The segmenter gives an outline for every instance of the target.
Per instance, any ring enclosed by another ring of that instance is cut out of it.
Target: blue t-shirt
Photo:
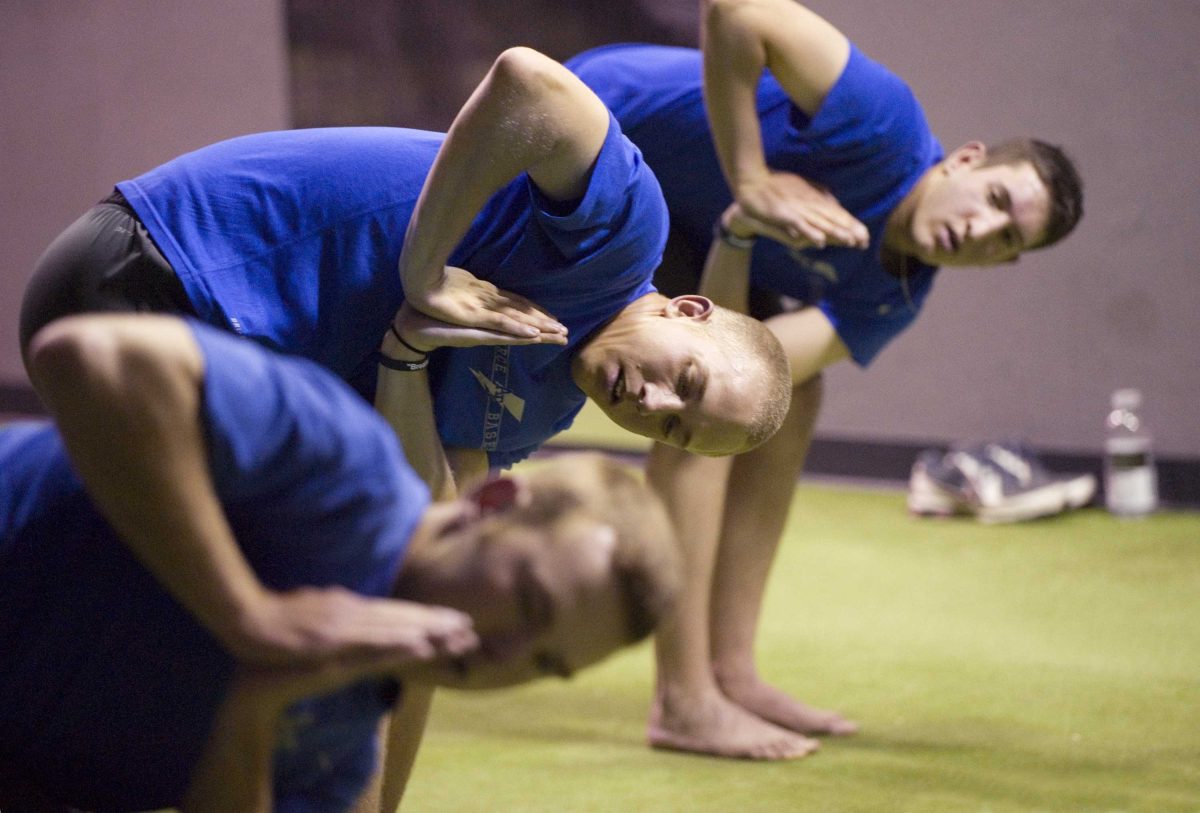
[[[19,768],[66,802],[89,810],[139,810],[178,805],[233,673],[233,660],[131,555],[85,494],[52,424],[33,422],[0,429],[0,725],[0,760]],[[239,545],[263,582],[273,589],[338,585],[371,596],[389,596],[412,532],[428,501],[428,491],[406,464],[391,431],[373,411],[339,381],[309,361],[281,356],[198,323],[193,330],[206,360],[202,413],[211,473]],[[275,762],[276,810],[343,811],[356,799],[374,767],[374,734],[396,686],[370,681],[289,708]]]
[[[753,251],[752,284],[821,307],[858,364],[868,364],[887,342],[914,320],[932,284],[936,269],[913,261],[904,281],[884,271],[879,256],[885,219],[926,170],[943,157],[941,147],[933,137],[918,102],[902,80],[852,46],[847,66],[813,118],[796,107],[773,76],[765,72],[758,89],[757,102],[767,164],[775,169],[792,172],[828,187],[841,204],[868,228],[872,242],[865,252],[838,247],[792,251],[777,243],[760,240]],[[660,181],[670,212],[672,226],[703,257],[710,243],[713,224],[733,199],[720,169],[702,98],[702,55],[694,49],[640,45],[614,45],[586,52],[566,62],[611,108],[627,135],[639,146]]]
[[[377,368],[373,355],[403,298],[397,268],[405,231],[424,180],[444,135],[396,128],[333,128],[257,134],[222,142],[185,155],[119,186],[179,276],[200,317],[208,322],[326,365],[368,399],[373,399]],[[569,361],[583,340],[632,301],[653,290],[651,279],[666,240],[667,214],[658,182],[612,118],[583,199],[569,207],[546,200],[524,174],[491,197],[449,259],[450,263],[538,303],[568,327],[571,339],[567,347],[445,349],[434,354],[430,380],[439,430],[444,445],[488,450],[492,465],[510,466],[569,424],[586,399],[569,377]]]

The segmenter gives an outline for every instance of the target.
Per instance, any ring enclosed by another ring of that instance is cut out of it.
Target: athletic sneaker
[[[909,483],[908,507],[914,514],[928,515],[972,514],[983,523],[1007,523],[1034,519],[1060,513],[1067,507],[1065,490],[1055,481],[1037,481],[1030,475],[1023,479],[994,461],[985,447],[954,448],[944,454],[931,450],[924,451],[914,463]]]
[[[912,513],[923,515],[948,516],[971,513],[967,481],[963,474],[953,463],[947,453],[939,450],[928,449],[921,452],[912,467],[908,486],[907,505]]]
[[[983,446],[982,453],[995,465],[1009,472],[1026,488],[1053,484],[1059,489],[1066,509],[1078,509],[1090,503],[1096,491],[1097,481],[1094,475],[1088,473],[1063,475],[1050,472],[1032,450],[1019,441],[991,442]]]

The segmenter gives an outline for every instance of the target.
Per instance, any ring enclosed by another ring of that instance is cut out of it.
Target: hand
[[[282,708],[301,698],[326,693],[370,676],[391,676],[402,679],[407,668],[441,659],[458,658],[475,650],[480,645],[469,616],[455,610],[401,601],[389,601],[393,608],[396,631],[396,645],[387,650],[363,651],[324,661],[283,664],[240,663],[237,677],[239,690],[264,705],[264,712]]]
[[[522,296],[502,290],[461,268],[445,266],[440,281],[427,290],[405,291],[405,300],[415,309],[437,320],[454,325],[478,329],[519,339],[535,339],[540,336],[546,341],[564,344],[568,329],[535,304]],[[559,336],[563,341],[555,341]]]
[[[307,587],[285,592],[265,591],[252,613],[247,614],[232,641],[226,641],[232,654],[243,663],[258,666],[314,667],[377,661],[388,664],[425,660],[444,654],[460,654],[478,645],[468,617],[456,611],[430,608],[403,601],[366,597],[340,587],[319,588]]]
[[[397,313],[393,324],[396,330],[411,347],[425,352],[438,347],[467,347],[483,345],[567,344],[566,333],[538,333],[526,336],[515,336],[510,333],[452,324],[429,316],[405,302]],[[394,339],[390,332],[385,336],[382,351],[386,355],[405,358],[403,347]]]
[[[838,246],[865,249],[869,243],[869,233],[865,226],[844,209],[829,191],[795,174],[783,172],[769,172],[756,182],[739,186],[736,197],[742,214],[757,226],[753,232],[795,248]]]

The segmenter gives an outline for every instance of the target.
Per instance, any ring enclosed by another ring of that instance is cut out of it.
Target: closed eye
[[[1001,185],[992,186],[989,196],[989,203],[994,207],[1002,211],[1008,211],[1011,207],[1011,199],[1007,189]]]
[[[517,598],[518,608],[522,623],[532,630],[542,631],[553,625],[556,613],[554,601],[534,574],[530,563],[524,562],[518,576]]]
[[[681,400],[687,400],[691,388],[689,374],[692,366],[690,363],[683,368],[676,383],[676,393]]]
[[[661,429],[662,435],[665,440],[670,440],[674,435],[678,429],[680,422],[678,415],[671,414],[664,418]]]

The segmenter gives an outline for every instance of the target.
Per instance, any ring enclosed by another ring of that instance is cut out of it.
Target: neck
[[[916,256],[916,248],[911,236],[912,223],[918,204],[932,181],[933,168],[925,172],[891,212],[885,224],[882,243],[884,248],[896,254]]]

